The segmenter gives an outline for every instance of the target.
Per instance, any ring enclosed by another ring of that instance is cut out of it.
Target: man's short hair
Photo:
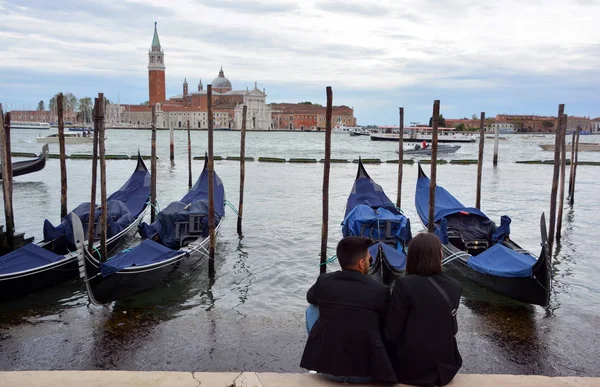
[[[355,266],[360,259],[364,257],[366,252],[373,241],[369,238],[358,236],[349,236],[342,239],[338,244],[336,250],[337,258],[342,268],[347,268]]]

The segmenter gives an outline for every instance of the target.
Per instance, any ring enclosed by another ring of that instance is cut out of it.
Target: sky
[[[405,108],[405,123],[429,121],[434,99],[441,99],[441,113],[447,118],[470,117],[483,111],[489,116],[503,113],[518,114],[556,115],[559,103],[565,103],[565,112],[570,115],[600,117],[600,0],[478,0],[387,0],[367,1],[301,0],[114,0],[0,0],[0,101],[6,110],[35,109],[39,100],[47,101],[57,92],[73,92],[77,97],[94,96],[101,91],[112,101],[137,104],[148,100],[148,54],[156,21],[165,59],[168,96],[181,93],[184,77],[194,91],[200,77],[205,86],[216,77],[221,66],[235,89],[257,86],[266,89],[268,103],[309,101],[325,104],[327,86],[333,87],[333,104],[353,106],[358,124],[398,125],[398,106]]]

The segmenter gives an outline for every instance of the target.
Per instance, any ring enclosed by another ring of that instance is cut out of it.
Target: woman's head
[[[442,268],[441,264],[442,256],[442,246],[438,237],[430,233],[421,233],[412,238],[412,239],[408,246],[408,250],[406,270],[406,275],[418,275],[427,276],[442,273]]]

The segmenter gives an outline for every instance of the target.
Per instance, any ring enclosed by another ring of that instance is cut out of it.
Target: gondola
[[[374,182],[367,173],[361,159],[359,159],[357,175],[351,192],[347,200],[346,210],[342,226],[343,236],[362,236],[372,238],[375,242],[369,249],[370,253],[373,258],[370,268],[369,273],[385,284],[391,284],[395,278],[404,274],[406,266],[406,249],[411,237],[410,222],[386,195],[381,186]]]
[[[511,219],[507,216],[502,216],[499,227],[481,211],[471,207],[466,207],[441,186],[436,186],[435,197],[434,221],[436,225],[436,233],[442,241],[445,265],[455,269],[465,277],[482,286],[518,301],[544,306],[548,305],[551,288],[551,259],[548,254],[546,227],[544,213],[541,217],[541,252],[538,259],[531,253],[523,249],[509,238]],[[428,226],[429,196],[430,181],[419,164],[418,178],[416,186],[415,203],[418,214],[424,226]]]
[[[44,221],[44,239],[38,243],[30,243],[10,253],[0,257],[0,301],[6,300],[33,293],[57,284],[76,276],[78,272],[77,253],[77,248],[72,231],[72,222],[75,217],[84,219],[86,230],[89,217],[90,204],[88,202],[77,206],[74,210],[61,220],[61,224],[55,227],[48,220]],[[122,241],[136,232],[148,206],[148,199],[150,192],[150,175],[139,153],[136,167],[133,173],[127,181],[120,189],[109,196],[107,200],[109,227],[107,231],[107,250],[110,255],[116,251]],[[101,211],[98,207],[95,213],[95,224],[97,224]],[[97,228],[95,230],[94,247],[98,247]],[[81,238],[80,243],[84,243],[86,238]],[[97,255],[97,249],[93,249]]]
[[[48,146],[46,143],[42,148],[42,152],[37,158],[30,160],[20,161],[12,163],[12,176],[14,177],[23,175],[35,172],[42,170],[45,166],[48,153]],[[0,181],[2,178],[2,172],[0,169]]]
[[[191,190],[179,201],[172,202],[162,211],[158,213],[156,221],[149,225],[143,222],[138,229],[143,241],[117,254],[108,261],[100,260],[88,253],[86,249],[80,249],[79,258],[80,276],[84,279],[89,298],[94,304],[103,304],[127,298],[165,283],[197,267],[205,261],[208,256],[208,247],[210,242],[208,226],[208,178],[207,161],[205,161],[204,169]],[[221,179],[214,172],[215,232],[218,233],[224,213],[225,193]],[[74,221],[73,229],[74,235],[81,235],[81,227]]]

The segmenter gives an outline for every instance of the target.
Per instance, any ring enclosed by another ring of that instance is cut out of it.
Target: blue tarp
[[[537,259],[531,255],[516,252],[501,244],[496,244],[482,253],[467,260],[467,264],[476,271],[483,273],[501,277],[532,277],[532,269]]]
[[[382,207],[390,209],[390,210],[395,209],[394,203],[386,196],[381,186],[374,182],[365,172],[361,175],[359,170],[359,175],[355,181],[351,193],[348,198],[344,218],[346,218],[351,211],[358,205],[366,205],[375,208]],[[362,169],[362,164],[358,167]]]
[[[511,220],[509,216],[505,215],[504,215],[502,216],[501,217],[501,224],[500,226],[496,228],[492,235],[492,240],[495,242],[501,242],[508,238],[510,234],[510,228]]]
[[[401,245],[396,248],[382,242],[379,242],[369,247],[369,252],[373,260],[372,264],[374,265],[377,261],[379,248],[381,245],[386,260],[389,264],[391,266],[399,270],[405,270],[406,266],[406,255],[401,249]]]
[[[179,201],[170,203],[166,208],[157,215],[157,219],[151,224],[144,223],[140,224],[139,231],[142,238],[146,238],[153,239],[170,248],[176,249],[181,246],[181,236],[177,232],[177,222],[190,222],[190,216],[201,216],[201,225],[202,232],[201,236],[208,237],[208,171],[205,164],[205,168],[191,190]],[[224,208],[225,194],[223,184],[221,180],[215,172],[214,174],[215,224],[219,223],[220,219],[224,214]],[[188,230],[195,228],[195,224],[191,223]]]
[[[394,213],[384,208],[373,209],[369,205],[355,205],[353,210],[348,214],[342,223],[343,231],[344,236],[354,235],[355,236],[363,236],[375,239],[384,239],[394,237],[406,242],[410,241],[411,237],[410,226],[408,219],[403,215]],[[390,222],[390,235],[386,235],[387,222]]]
[[[33,243],[30,243],[14,251],[0,257],[0,274],[9,274],[31,269],[53,263],[64,259],[64,256],[55,254]]]
[[[158,243],[148,239],[146,239],[132,249],[129,249],[119,253],[107,261],[100,264],[100,269],[102,276],[106,277],[122,269],[133,266],[142,266],[165,261],[183,253],[182,251],[172,250]]]
[[[107,198],[108,216],[107,237],[109,238],[115,235],[131,224],[143,210],[148,200],[150,193],[150,174],[141,159],[139,159],[136,169],[130,177],[122,187]],[[60,224],[55,227],[46,218],[43,228],[45,241],[53,240],[64,235],[69,244],[74,245],[70,212],[66,217],[62,219]],[[89,219],[89,210],[90,202],[78,205],[72,212],[76,213],[80,218],[84,227],[86,239],[87,237],[87,226]],[[98,221],[101,211],[98,207],[95,212],[95,220]]]
[[[434,222],[438,222],[440,219],[449,215],[461,212],[480,216],[487,218],[485,214],[476,208],[466,207],[441,186],[436,185],[435,197]],[[423,176],[418,178],[416,187],[415,202],[417,213],[426,227],[428,223],[429,205],[429,198],[430,178]]]

